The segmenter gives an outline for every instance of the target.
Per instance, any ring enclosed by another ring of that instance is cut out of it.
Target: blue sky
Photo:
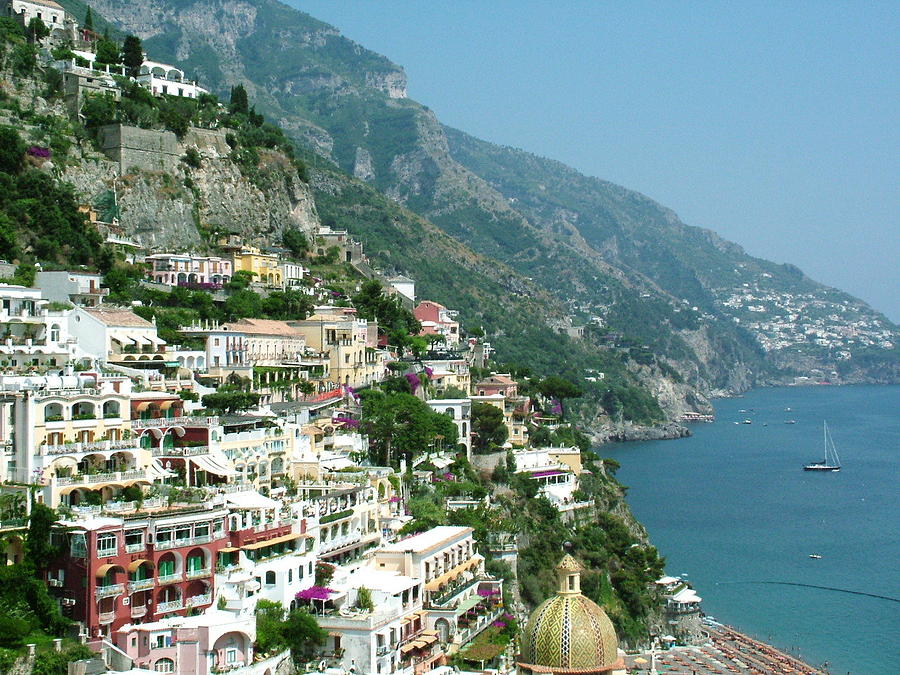
[[[452,2],[288,0],[290,4],[338,27],[347,36],[403,65],[408,75],[410,96],[433,109],[441,121],[482,138],[558,159],[582,171],[640,191],[675,210],[686,223],[713,229],[757,256],[797,264],[812,277],[861,297],[900,322],[900,37],[900,2],[734,2],[559,2],[519,0],[456,0]]]

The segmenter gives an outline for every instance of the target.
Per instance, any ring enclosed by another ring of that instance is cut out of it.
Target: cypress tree
[[[127,35],[124,41],[122,51],[122,56],[123,64],[127,67],[129,76],[136,77],[144,60],[141,41],[137,36],[131,35]]]
[[[85,16],[83,28],[87,30],[93,31],[94,29],[92,11],[90,7],[88,7]]]

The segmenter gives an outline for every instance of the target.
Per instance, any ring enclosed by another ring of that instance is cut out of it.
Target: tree
[[[374,609],[374,604],[370,590],[364,586],[360,586],[357,592],[357,606],[361,609],[371,611]]]
[[[118,45],[112,41],[107,39],[103,39],[97,42],[95,62],[102,64],[118,65],[121,61],[121,56]]]
[[[261,316],[262,310],[262,298],[255,292],[245,289],[237,292],[227,298],[224,304],[224,311],[229,318],[233,320],[248,317],[252,318]]]
[[[275,291],[262,301],[262,311],[269,319],[286,320],[303,320],[313,311],[315,304],[312,296],[293,290]]]
[[[31,42],[37,42],[50,35],[50,29],[45,25],[41,19],[37,17],[33,17],[28,24],[26,31],[26,35]]]
[[[140,68],[143,63],[144,58],[141,40],[137,36],[129,35],[124,39],[122,51],[122,60],[127,69],[128,75],[135,77],[139,74]]]
[[[538,384],[538,390],[545,398],[554,398],[559,401],[561,417],[564,418],[563,400],[569,398],[580,398],[583,394],[582,390],[569,381],[557,376],[549,376]]]
[[[0,129],[0,171],[13,175],[18,173],[22,166],[25,153],[27,146],[18,133],[14,128],[7,126],[2,126]]]
[[[220,391],[202,396],[202,405],[206,408],[222,414],[232,414],[241,410],[245,410],[258,406],[260,395],[251,392],[237,391]]]
[[[307,236],[301,229],[291,227],[285,230],[282,236],[282,242],[285,248],[291,251],[292,254],[298,258],[303,258],[309,250],[309,242]]]
[[[476,452],[482,454],[490,452],[497,447],[501,446],[508,438],[508,431],[505,424],[503,411],[497,407],[486,403],[477,402],[472,405],[471,420],[471,427],[474,435],[473,448]]]
[[[94,30],[94,27],[92,11],[90,7],[88,7],[85,16],[83,27],[85,30],[92,31]]]
[[[387,393],[379,391],[365,391],[362,395],[362,420],[369,437],[371,458],[375,464],[386,466],[397,466],[400,457],[406,457],[408,461],[435,444],[439,437],[445,447],[454,447],[457,441],[457,425],[447,416],[436,412],[418,398],[408,393]]]
[[[46,569],[56,552],[50,541],[50,532],[56,521],[56,512],[45,504],[35,503],[32,508],[25,545],[25,559],[35,570],[42,571]]]
[[[318,648],[324,643],[328,633],[321,628],[315,618],[304,608],[295,608],[289,612],[282,628],[282,635],[284,642],[291,650],[292,660],[297,667],[315,657],[318,653]]]
[[[249,110],[249,103],[247,93],[242,83],[231,88],[229,109],[232,114],[248,114]]]

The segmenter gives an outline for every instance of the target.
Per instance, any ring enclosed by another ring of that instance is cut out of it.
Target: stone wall
[[[99,134],[101,149],[105,155],[117,163],[120,175],[131,172],[135,168],[145,171],[173,172],[179,160],[179,146],[175,134],[169,131],[151,130],[128,126],[117,123],[101,127]]]

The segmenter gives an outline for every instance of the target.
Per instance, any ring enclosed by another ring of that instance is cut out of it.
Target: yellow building
[[[234,272],[244,271],[252,274],[254,281],[271,286],[283,287],[283,277],[279,259],[277,255],[264,253],[256,247],[243,247],[233,254],[234,263],[233,268]]]

